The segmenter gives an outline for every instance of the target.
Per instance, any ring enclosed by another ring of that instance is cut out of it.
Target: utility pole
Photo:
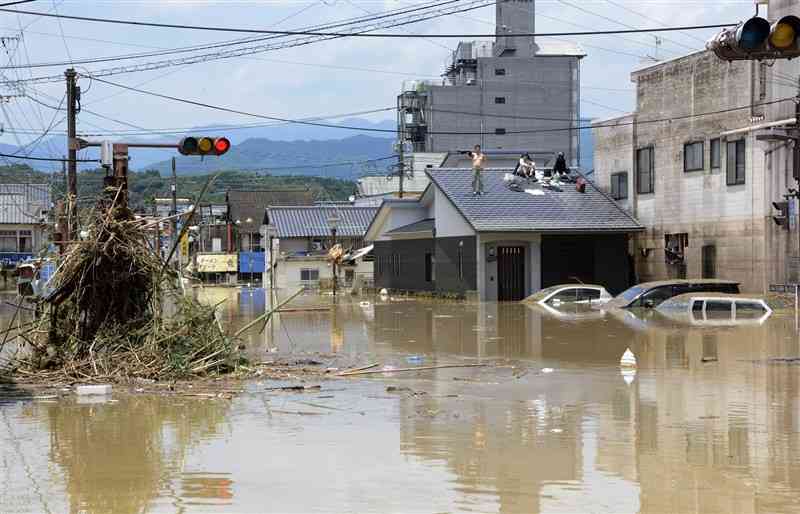
[[[800,282],[800,76],[798,79],[798,93],[795,99],[795,137],[793,147],[793,176],[797,182],[796,200],[795,204],[797,205],[798,217],[797,229],[798,235],[798,282]],[[787,219],[787,224],[790,222]],[[796,301],[798,299],[796,294]]]
[[[173,216],[172,223],[172,238],[171,238],[173,246],[175,246],[177,241],[178,223],[177,216],[177,186],[176,163],[176,158],[173,156],[171,161],[172,177],[171,191],[172,195],[172,207],[170,215]],[[181,256],[179,250],[177,257],[177,268],[180,269],[180,262]]]
[[[405,167],[404,142],[401,138],[399,145],[399,198],[403,198],[403,189],[404,183]]]
[[[68,167],[67,172],[67,203],[68,241],[73,241],[77,239],[77,229],[78,225],[77,212],[77,152],[79,147],[76,138],[76,117],[80,100],[80,88],[76,85],[77,73],[72,67],[65,71],[66,83],[67,106]]]
[[[337,263],[335,258],[333,261],[333,292],[334,302],[337,294],[338,279],[337,272]],[[337,235],[337,228],[333,226],[332,231],[332,247],[336,247]]]

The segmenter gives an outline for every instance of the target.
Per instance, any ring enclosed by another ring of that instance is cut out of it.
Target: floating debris
[[[628,347],[620,359],[620,366],[627,368],[633,368],[637,367],[637,361],[635,356],[633,352]]]
[[[33,330],[17,334],[30,351],[21,352],[15,367],[18,372],[42,381],[72,378],[84,381],[100,377],[109,382],[132,381],[142,378],[161,379],[176,379],[235,370],[242,361],[235,338],[225,334],[215,314],[215,307],[205,306],[183,295],[180,289],[177,275],[151,247],[153,225],[136,218],[126,204],[124,190],[120,188],[107,188],[86,225],[87,238],[70,244],[51,280],[49,294],[37,300],[36,310],[41,314]]]

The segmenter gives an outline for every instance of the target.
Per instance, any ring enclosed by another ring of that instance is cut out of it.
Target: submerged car
[[[607,308],[632,308],[636,307],[647,308],[655,308],[665,301],[676,296],[688,293],[717,293],[736,294],[740,292],[738,282],[718,279],[696,279],[692,280],[681,279],[674,280],[650,282],[639,284],[628,289],[605,304]]]
[[[592,284],[562,284],[549,287],[541,290],[525,299],[526,302],[533,303],[537,303],[541,305],[557,305],[569,303],[588,304],[605,303],[613,298],[603,286]]]
[[[691,323],[703,325],[727,325],[762,324],[773,312],[765,300],[744,295],[705,293],[690,293],[677,296],[664,302],[658,307],[657,311],[671,317],[679,316],[688,318]]]

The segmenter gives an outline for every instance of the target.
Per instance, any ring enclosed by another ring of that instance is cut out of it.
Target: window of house
[[[696,171],[704,170],[704,142],[693,142],[684,144],[684,172]]]
[[[628,172],[619,172],[611,175],[611,195],[613,199],[617,200],[628,199]]]
[[[28,230],[19,230],[19,239],[18,246],[19,252],[28,253],[33,251],[32,245],[33,239],[32,231]]]
[[[0,252],[17,252],[17,235],[16,231],[0,231]]]
[[[506,102],[506,98],[504,97],[495,97],[494,99],[494,103],[497,104],[505,104]]]
[[[702,256],[702,278],[716,278],[716,247],[713,245],[704,245],[701,250]]]
[[[425,282],[432,282],[433,278],[433,257],[431,253],[425,253]]]
[[[648,194],[654,192],[654,147],[642,148],[637,150],[637,166],[636,170],[637,174],[637,190],[639,194]]]
[[[319,271],[320,270],[316,269],[305,268],[300,270],[300,280],[305,282],[306,281],[319,281]]]
[[[495,131],[495,135],[505,135],[506,133],[506,129],[504,128],[496,128]]]
[[[745,183],[745,140],[739,140],[737,141],[731,141],[727,143],[726,152],[726,181],[727,185],[739,185]]]
[[[495,68],[494,73],[495,71],[495,76],[505,76],[506,74],[506,70],[503,68]]]
[[[759,92],[759,99],[763,101],[766,99],[767,93],[767,69],[768,65],[764,62],[759,62],[759,81],[760,85]]]
[[[346,269],[345,272],[345,282],[348,284],[352,284],[354,280],[355,274],[355,270],[351,269]]]
[[[712,169],[719,169],[721,164],[721,142],[719,138],[710,140],[710,161]]]

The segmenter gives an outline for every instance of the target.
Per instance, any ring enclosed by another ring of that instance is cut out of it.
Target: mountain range
[[[163,175],[171,174],[171,158],[175,155],[177,172],[181,175],[198,175],[220,170],[248,170],[278,175],[300,175],[352,179],[367,174],[385,173],[394,160],[375,160],[393,155],[392,144],[395,136],[390,132],[395,126],[393,119],[374,122],[358,118],[350,118],[334,123],[340,127],[358,127],[368,130],[360,130],[280,123],[240,126],[228,126],[198,127],[190,131],[192,135],[224,136],[230,139],[233,146],[226,155],[215,157],[180,156],[172,149],[133,148],[130,153],[130,168],[137,171],[156,170]],[[60,136],[44,139],[29,148],[0,143],[0,153],[11,155],[17,154],[38,157],[50,157],[66,155],[66,137]],[[581,134],[581,167],[587,170],[592,169],[593,144],[591,131],[585,129]],[[42,171],[57,171],[62,167],[59,162],[33,161],[3,157],[0,164],[27,163]],[[182,135],[124,138],[130,142],[172,143],[179,140]],[[78,153],[80,159],[99,159],[99,149],[89,148]],[[94,169],[95,164],[81,163],[81,169]],[[333,166],[321,166],[330,163],[352,163],[359,164],[341,164]]]

